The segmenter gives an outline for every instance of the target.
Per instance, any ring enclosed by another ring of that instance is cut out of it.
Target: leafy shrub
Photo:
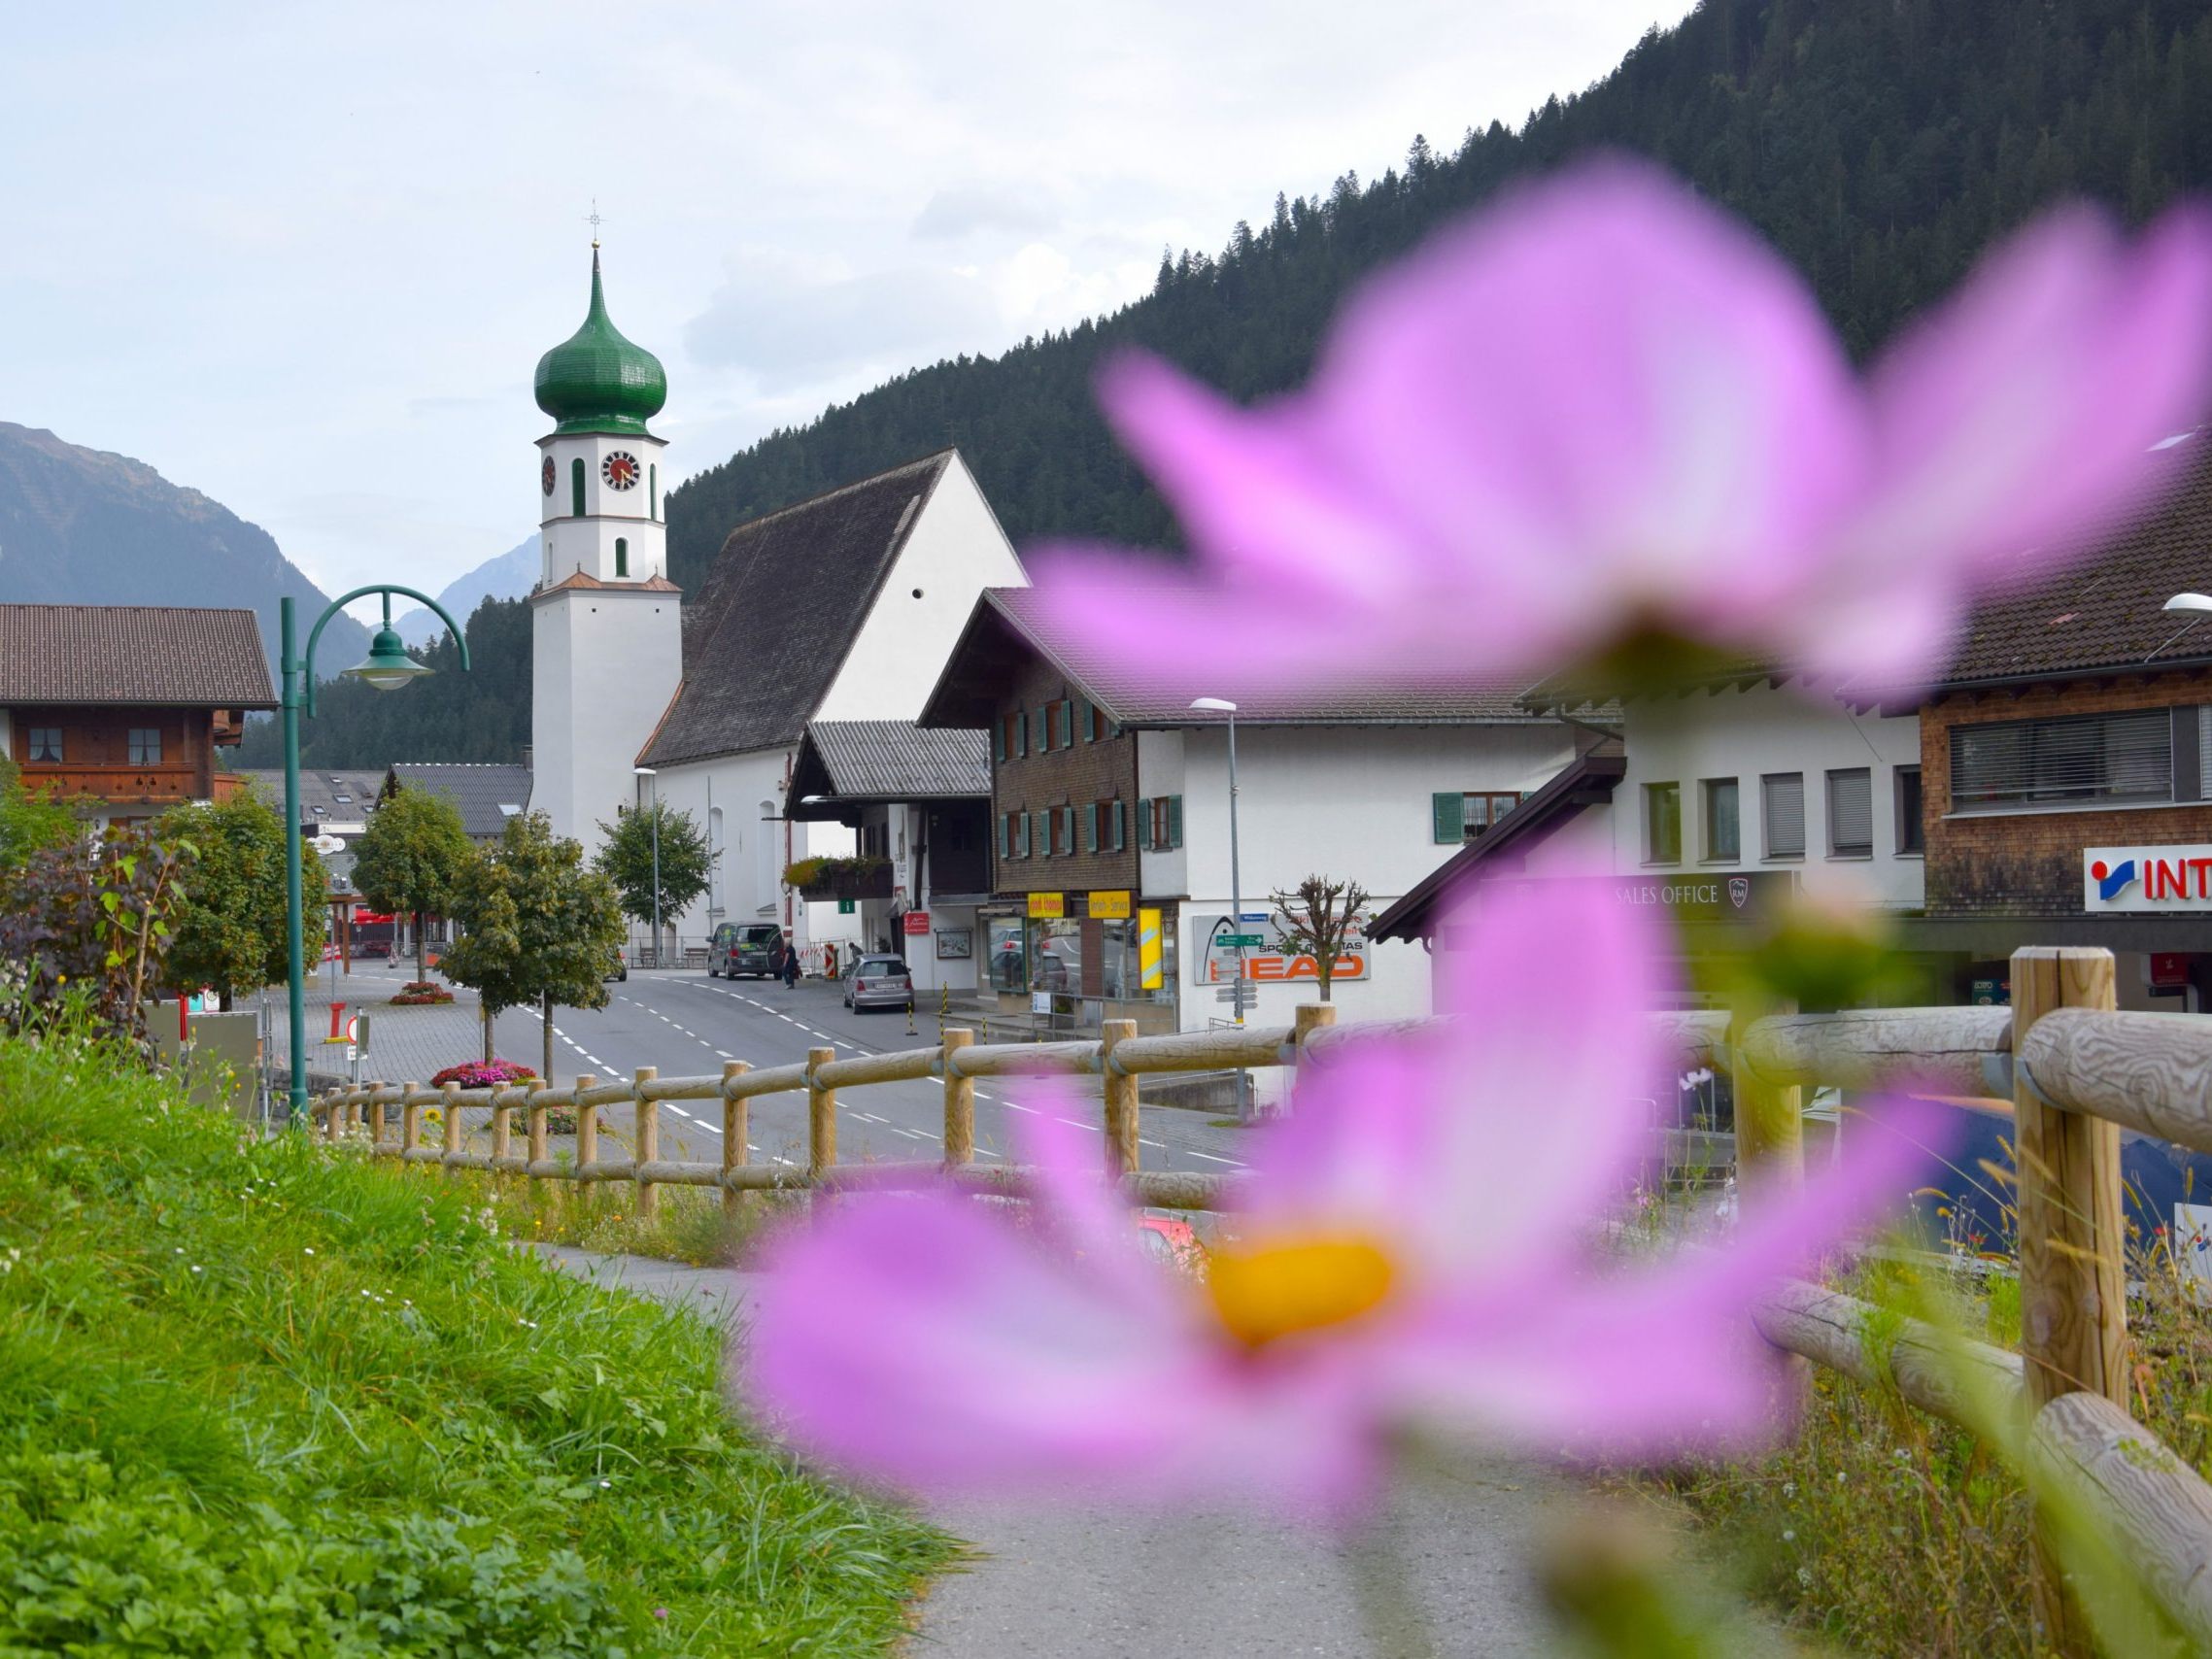
[[[455,1000],[454,994],[447,988],[434,982],[423,981],[411,981],[403,984],[400,992],[389,999],[391,1005],[418,1005],[450,1003]]]

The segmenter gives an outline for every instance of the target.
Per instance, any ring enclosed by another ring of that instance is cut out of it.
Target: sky
[[[0,278],[0,417],[135,457],[259,525],[327,592],[384,579],[430,589],[530,535],[538,518],[534,361],[583,320],[596,202],[611,317],[668,368],[667,472],[678,478],[910,367],[962,352],[986,354],[1128,302],[1147,290],[1164,246],[1218,251],[1240,218],[1264,222],[1276,192],[1319,194],[1346,169],[1377,177],[1421,133],[1438,149],[1601,78],[1650,25],[1679,21],[1689,0],[1409,0],[1083,4],[573,4],[450,0],[444,5],[111,4],[53,9],[0,54],[0,126],[12,163]]]

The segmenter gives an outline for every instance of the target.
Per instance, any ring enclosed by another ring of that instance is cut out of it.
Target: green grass
[[[701,1319],[606,1293],[548,1270],[499,1237],[495,1216],[462,1190],[292,1138],[255,1143],[110,1051],[0,1039],[0,1652],[507,1655],[875,1652],[891,1644],[922,1577],[950,1559],[950,1542],[901,1512],[818,1485],[726,1416],[718,1386],[719,1337]]]

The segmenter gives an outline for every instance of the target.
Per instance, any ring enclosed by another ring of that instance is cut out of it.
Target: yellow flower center
[[[1349,1322],[1371,1311],[1387,1297],[1395,1274],[1389,1257],[1373,1243],[1359,1237],[1324,1237],[1260,1246],[1222,1246],[1210,1254],[1207,1283],[1213,1309],[1225,1328],[1242,1343],[1255,1348],[1289,1335]]]

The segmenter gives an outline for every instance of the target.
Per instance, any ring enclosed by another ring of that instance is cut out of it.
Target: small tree
[[[1366,908],[1370,896],[1356,881],[1336,881],[1318,873],[1305,878],[1294,891],[1271,893],[1277,949],[1287,955],[1310,955],[1315,962],[1320,1000],[1330,1002],[1336,965],[1350,940],[1372,920]]]
[[[81,1007],[104,1029],[144,1046],[143,1001],[161,981],[164,956],[172,936],[169,922],[179,898],[179,877],[192,858],[188,850],[161,840],[145,828],[113,826],[95,842],[81,837],[39,849],[20,866],[0,866],[0,1028],[37,1029]]]
[[[426,914],[450,914],[456,882],[476,852],[458,810],[447,797],[419,789],[404,789],[376,807],[356,848],[353,882],[373,909],[393,913],[411,912],[414,918],[418,980],[426,976],[424,919]]]
[[[598,824],[604,839],[594,866],[612,881],[620,895],[623,913],[649,925],[656,919],[654,828],[659,818],[659,914],[665,920],[677,916],[709,888],[710,853],[703,833],[689,811],[672,811],[657,800],[650,808],[620,813],[613,824]]]
[[[182,899],[174,916],[166,965],[170,982],[180,986],[205,985],[217,990],[226,1010],[240,992],[255,991],[289,973],[285,828],[281,814],[251,794],[240,794],[225,801],[180,806],[163,815],[155,829],[164,841],[192,849],[194,860],[180,881]],[[324,936],[324,875],[313,846],[302,846],[302,949],[317,952]]]
[[[539,1074],[550,1080],[553,1074],[553,1009],[558,1006],[596,1008],[607,1004],[604,979],[622,945],[622,909],[612,881],[584,864],[580,844],[553,834],[545,814],[528,813],[509,819],[497,847],[474,855],[457,885],[451,913],[463,931],[444,960],[448,977],[477,990],[484,1008],[486,1058],[493,1055],[493,1024],[498,1010],[537,1002],[542,1016],[543,1059]]]
[[[69,809],[45,793],[29,790],[21,783],[19,768],[6,757],[0,757],[0,871],[24,867],[34,853],[86,839],[84,827]]]

